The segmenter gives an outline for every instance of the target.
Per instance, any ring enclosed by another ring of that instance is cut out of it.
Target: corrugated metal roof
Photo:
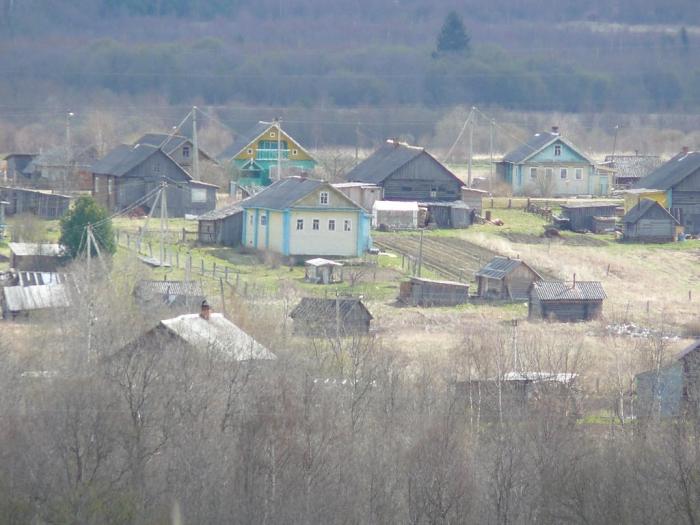
[[[434,284],[445,285],[464,288],[469,288],[469,284],[465,283],[445,280],[440,280],[430,279],[418,277],[411,276],[409,281],[422,284]]]
[[[612,168],[616,171],[616,177],[620,178],[639,179],[647,175],[662,164],[662,162],[659,156],[645,155],[607,155],[604,164]]]
[[[513,163],[518,163],[523,161],[546,146],[560,137],[558,134],[554,134],[550,132],[538,132],[531,137],[517,148],[513,150],[504,156],[503,161]]]
[[[197,314],[187,314],[161,321],[161,326],[177,336],[195,348],[202,351],[214,350],[236,361],[257,360],[269,360],[276,359],[275,355],[236,325],[219,313],[211,313],[208,321]]]
[[[570,301],[593,300],[602,300],[607,297],[600,282],[588,281],[564,282],[566,281],[536,281],[533,285],[533,293],[542,301]]]
[[[538,273],[520,259],[513,259],[506,257],[496,256],[475,274],[478,277],[484,277],[496,279],[502,279],[523,263],[536,274]]]
[[[217,220],[226,218],[239,213],[243,212],[243,208],[238,204],[233,205],[221,208],[215,209],[204,214],[199,216],[197,220]]]
[[[65,247],[59,244],[51,243],[20,243],[12,242],[8,244],[12,253],[17,256],[49,256],[60,257],[65,251]]]
[[[332,187],[325,181],[303,177],[290,177],[275,182],[260,192],[246,199],[239,204],[243,208],[262,208],[280,210],[288,208],[304,197],[323,186]]]
[[[4,302],[5,309],[12,312],[19,312],[50,308],[66,307],[70,306],[70,301],[68,291],[65,284],[53,284],[49,285],[21,286],[3,287]]]
[[[683,152],[678,154],[665,163],[660,166],[648,175],[635,183],[633,188],[647,188],[661,190],[668,190],[682,181],[688,176],[700,169],[700,152],[691,152],[685,153]]]
[[[369,319],[373,318],[369,311],[360,299],[354,298],[309,298],[307,297],[302,299],[298,305],[293,309],[290,315],[292,319],[300,318],[305,319],[322,320],[336,317],[336,308],[339,309],[341,317],[344,318],[354,310],[359,308],[366,313]]]
[[[651,199],[643,199],[626,213],[622,220],[625,224],[635,223],[642,218],[652,209],[657,207],[663,211],[673,222],[680,225],[680,222],[665,208],[658,203],[658,202]]]
[[[565,210],[572,209],[602,208],[617,208],[619,204],[614,204],[592,201],[594,202],[580,202],[561,204],[560,207]]]
[[[419,211],[419,207],[418,202],[414,201],[382,201],[378,200],[373,203],[373,211],[407,211],[416,213]]]
[[[157,151],[159,151],[157,147],[146,144],[136,145],[137,146],[120,145],[111,150],[107,155],[95,163],[91,169],[93,173],[117,176],[123,176],[146,160]]]
[[[201,283],[197,281],[176,281],[154,280],[141,280],[136,285],[134,290],[137,295],[174,295],[200,297],[204,297],[204,292]]]

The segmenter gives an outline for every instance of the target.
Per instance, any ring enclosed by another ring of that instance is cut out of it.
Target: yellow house
[[[360,256],[371,247],[370,228],[370,216],[366,211],[328,183],[324,181],[296,176],[277,181],[259,193],[241,203],[244,213],[244,219],[242,245],[259,250],[267,250],[287,256],[328,256],[351,257]]]

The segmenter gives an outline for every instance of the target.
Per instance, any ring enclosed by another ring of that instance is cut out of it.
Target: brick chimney
[[[557,126],[552,126],[551,129],[551,133],[554,135],[559,135],[559,127]]]
[[[201,302],[201,307],[200,316],[201,318],[208,321],[210,317],[211,308],[206,300],[205,300]]]

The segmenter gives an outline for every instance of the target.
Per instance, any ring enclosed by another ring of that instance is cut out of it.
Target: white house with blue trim
[[[593,160],[560,135],[557,127],[553,127],[551,132],[537,132],[526,142],[506,155],[497,165],[497,171],[500,176],[511,188],[514,195],[543,196],[609,195],[612,175],[609,171],[598,170]]]
[[[275,182],[264,190],[240,203],[244,211],[242,245],[251,248],[275,252],[285,256],[320,256],[355,257],[363,255],[371,246],[370,228],[371,216],[367,211],[325,181],[303,177],[290,177]]]

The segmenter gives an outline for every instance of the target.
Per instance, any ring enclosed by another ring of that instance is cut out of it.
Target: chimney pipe
[[[557,135],[559,135],[559,127],[557,126],[552,126],[551,128],[552,134]]]
[[[207,301],[205,300],[201,302],[201,307],[200,316],[201,318],[208,321],[210,317],[210,313],[211,309]]]
[[[687,146],[683,146],[682,149],[682,154],[687,155],[689,152],[689,147]]]
[[[576,275],[574,272],[573,277],[573,282],[572,289],[575,289],[576,285]]]

